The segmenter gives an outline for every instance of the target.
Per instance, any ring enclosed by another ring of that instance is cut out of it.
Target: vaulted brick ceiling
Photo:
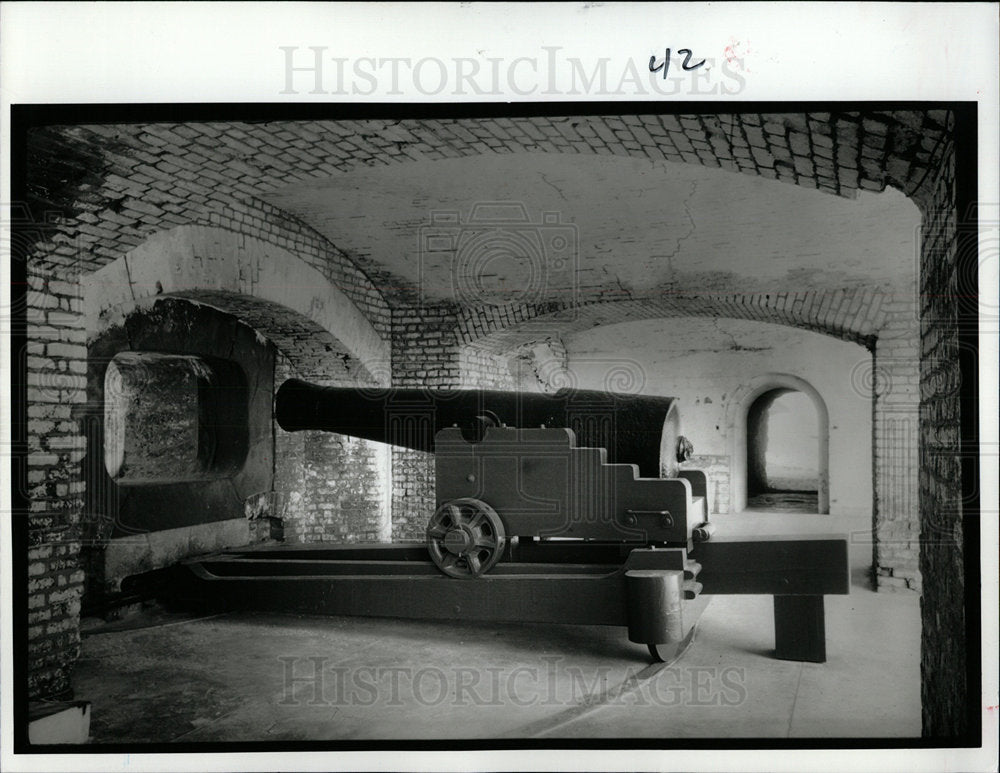
[[[534,152],[409,162],[386,167],[359,169],[329,178],[286,186],[266,195],[266,200],[304,220],[362,264],[378,266],[391,296],[417,294],[426,299],[476,303],[557,300],[576,292],[612,288],[631,295],[695,292],[778,292],[873,287],[896,293],[913,291],[920,214],[903,193],[891,189],[844,198],[763,178],[686,164],[602,155],[575,155]]]
[[[843,316],[866,315],[853,299],[860,291],[912,301],[918,215],[912,201],[928,206],[927,179],[954,119],[946,110],[705,115],[543,116],[505,118],[102,124],[51,127],[29,132],[29,200],[46,224],[30,232],[33,265],[88,272],[116,259],[162,230],[189,223],[260,231],[292,251],[327,252],[330,278],[354,299],[377,297],[393,306],[458,297],[470,307],[578,299],[627,300],[660,304],[687,294],[710,300],[727,293],[740,306],[740,294],[781,294],[798,299],[803,292],[828,300],[836,290],[847,298]],[[533,223],[549,211],[574,228],[567,259],[557,267],[551,260],[527,285],[522,276],[532,246],[522,240],[515,251],[496,250],[454,272],[455,257],[445,249],[421,255],[422,227],[433,210],[449,209],[467,218],[474,203],[493,200],[522,202]],[[829,328],[825,323],[792,315],[786,322]],[[341,265],[342,250],[355,259],[349,271]],[[872,326],[847,325],[856,337]]]

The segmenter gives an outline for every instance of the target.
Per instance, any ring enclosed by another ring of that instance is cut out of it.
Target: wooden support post
[[[774,595],[775,654],[778,659],[821,663],[826,661],[825,634],[824,597],[820,595],[788,596]]]

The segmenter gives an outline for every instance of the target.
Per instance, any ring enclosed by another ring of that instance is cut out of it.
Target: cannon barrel
[[[606,448],[609,462],[637,464],[642,477],[676,477],[680,454],[690,453],[690,444],[680,438],[677,400],[669,397],[570,389],[549,394],[473,389],[387,388],[383,389],[316,386],[295,378],[284,382],[275,397],[275,417],[280,427],[287,431],[316,430],[329,431],[428,452],[434,452],[434,434],[441,429],[458,425],[470,442],[480,439],[486,427],[493,425],[527,428],[543,426],[573,429],[579,445]]]

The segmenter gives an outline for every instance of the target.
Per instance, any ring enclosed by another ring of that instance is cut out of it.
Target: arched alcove
[[[773,373],[761,376],[752,380],[732,403],[729,419],[728,433],[731,441],[732,512],[741,512],[747,508],[749,487],[751,475],[748,471],[752,461],[755,467],[759,467],[759,460],[750,460],[748,452],[749,440],[757,429],[759,442],[759,424],[766,415],[766,409],[781,395],[796,392],[803,393],[810,401],[815,411],[816,423],[815,433],[816,453],[816,513],[827,514],[830,510],[829,481],[829,416],[826,404],[819,392],[810,384],[801,378],[788,374]]]
[[[387,383],[390,349],[361,310],[321,272],[287,250],[227,229],[198,226],[180,226],[158,233],[113,262],[83,278],[83,297],[89,338],[94,338],[135,310],[149,307],[161,298],[181,298],[238,317],[263,335],[294,360],[303,375],[314,380],[337,379],[350,383]]]
[[[819,461],[816,413],[814,404],[803,392],[782,387],[762,393],[749,407],[747,414],[747,509],[777,509],[794,512],[817,512],[818,498]]]
[[[312,360],[293,350],[284,352],[258,329],[217,308],[173,295],[137,304],[115,324],[109,325],[88,342],[87,409],[79,415],[89,441],[83,463],[88,519],[84,526],[85,608],[97,609],[121,590],[127,577],[162,568],[195,553],[244,545],[267,538],[271,526],[288,542],[344,540],[347,530],[353,540],[384,538],[391,524],[387,498],[391,485],[388,446],[332,433],[285,433],[273,423],[273,396],[282,379],[301,376]],[[299,330],[311,334],[314,323],[300,315]],[[348,378],[350,374],[330,371],[332,377]]]

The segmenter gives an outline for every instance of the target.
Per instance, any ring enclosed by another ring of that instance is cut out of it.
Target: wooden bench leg
[[[774,595],[775,655],[779,659],[822,663],[826,661],[824,599],[823,595],[809,596],[782,596]]]

